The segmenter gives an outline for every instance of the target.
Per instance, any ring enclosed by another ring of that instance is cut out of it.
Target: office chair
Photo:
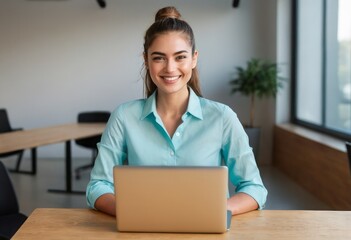
[[[26,221],[27,217],[23,214],[19,212],[19,207],[17,199],[10,177],[6,168],[0,160],[0,220],[0,236],[4,239],[8,238],[9,239],[15,234],[22,224]]]
[[[348,156],[349,163],[350,173],[351,175],[351,142],[345,142],[346,147]]]
[[[84,147],[92,150],[92,157],[91,162],[90,164],[81,166],[75,169],[76,179],[80,179],[80,172],[83,170],[88,169],[93,167],[95,159],[97,156],[98,151],[97,147],[97,143],[100,142],[101,136],[102,135],[97,135],[99,136],[95,136],[81,139],[75,140],[76,144],[82,147]],[[106,123],[108,120],[110,116],[110,112],[106,111],[94,111],[92,112],[82,112],[78,114],[78,123],[94,123],[99,122]]]
[[[6,109],[0,109],[0,134],[9,132],[23,130],[22,128],[13,129],[10,124],[8,116]],[[20,165],[22,158],[24,150],[17,150],[19,151],[14,151],[0,154],[0,158],[16,155],[18,155],[15,171],[18,172],[19,172]]]

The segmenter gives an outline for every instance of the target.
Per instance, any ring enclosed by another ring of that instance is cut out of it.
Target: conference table
[[[294,210],[268,210],[254,211],[232,217],[232,225],[228,232],[221,234],[205,234],[163,233],[124,233],[116,231],[116,220],[115,218],[95,210],[87,209],[38,208],[36,208],[26,221],[12,238],[16,240],[23,239],[29,240],[34,239],[84,239],[86,240],[93,239],[189,239],[193,240],[200,239],[204,240],[213,239],[225,240],[234,239],[265,239],[269,240],[282,239],[291,239],[295,240],[304,239],[329,239],[351,239],[351,211],[328,211]]]
[[[66,193],[85,193],[81,191],[74,191],[72,188],[72,167],[71,140],[79,139],[98,135],[102,133],[106,125],[105,123],[72,123],[68,124],[58,125],[40,128],[31,129],[0,134],[0,153],[5,153],[18,150],[31,149],[32,157],[32,166],[31,174],[35,174],[36,170],[37,160],[36,148],[41,146],[63,142],[65,142],[65,189],[50,189],[49,192]]]

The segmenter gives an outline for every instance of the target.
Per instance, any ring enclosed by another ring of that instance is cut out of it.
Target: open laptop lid
[[[114,169],[114,177],[116,197],[116,211],[117,227],[118,231],[145,232],[183,232],[220,233],[224,232],[228,229],[227,212],[228,170],[226,166],[214,167],[175,167],[125,166],[116,166]],[[231,213],[229,219],[231,219]]]

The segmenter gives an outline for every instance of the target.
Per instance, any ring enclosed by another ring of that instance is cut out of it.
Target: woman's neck
[[[189,96],[190,94],[188,88],[187,91],[175,94],[170,94],[164,95],[161,93],[157,93],[157,103],[156,105],[157,111],[160,115],[165,116],[170,116],[174,117],[179,116],[181,117],[185,112],[187,108],[188,104]]]
[[[160,117],[161,118],[165,128],[171,138],[172,138],[174,133],[178,127],[182,122],[182,116],[185,112],[187,108],[188,104],[189,96],[189,92],[188,90],[182,94],[169,94],[165,96],[161,94],[157,94],[157,105],[156,103],[157,112]]]

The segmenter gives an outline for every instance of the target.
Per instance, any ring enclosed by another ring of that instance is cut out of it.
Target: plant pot
[[[260,145],[260,133],[261,129],[257,127],[245,127],[244,129],[247,134],[249,139],[249,143],[252,148],[253,148],[253,152],[256,160],[256,163],[258,163],[259,145]]]

